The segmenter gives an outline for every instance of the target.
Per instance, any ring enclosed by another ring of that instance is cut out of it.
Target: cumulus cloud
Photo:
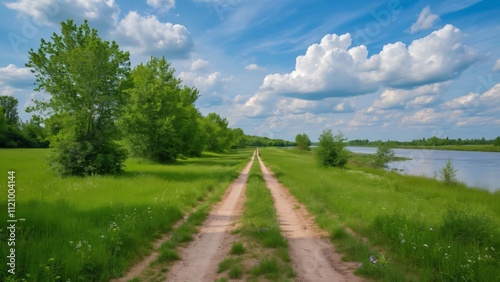
[[[28,68],[19,68],[12,64],[7,65],[9,66],[4,67],[0,67],[0,86],[8,87],[13,88],[32,88],[34,81],[34,76]]]
[[[123,43],[125,47],[135,54],[144,55],[164,55],[169,58],[174,57],[187,57],[191,50],[192,46],[192,41],[189,32],[185,26],[179,24],[165,23],[160,22],[154,15],[143,16],[134,11],[130,11],[125,18],[121,20],[114,32],[113,32],[118,41]]]
[[[190,67],[191,71],[194,71],[203,70],[207,68],[209,64],[209,62],[200,58],[198,59],[197,59],[192,62]]]
[[[472,93],[472,92],[468,94],[443,103],[442,108],[448,110],[470,109],[474,109],[481,110],[485,108],[491,108],[500,107],[500,83],[495,85],[490,89],[481,94],[476,93]]]
[[[250,64],[244,67],[246,68],[244,69],[249,70],[257,70],[262,69],[256,64]]]
[[[181,72],[179,76],[185,84],[191,87],[196,87],[200,93],[200,97],[197,102],[198,106],[208,107],[219,106],[230,100],[226,97],[220,93],[225,89],[226,85],[233,77],[224,77],[218,72],[205,72],[201,73],[193,72]]]
[[[147,4],[152,7],[161,11],[167,11],[170,9],[175,7],[175,0],[147,0]]]
[[[385,45],[381,52],[368,58],[368,49],[363,45],[350,48],[351,42],[351,34],[337,35],[326,35],[319,44],[314,44],[309,47],[305,55],[297,57],[295,69],[291,73],[281,74],[270,74],[265,77],[260,89],[271,93],[303,99],[316,100],[332,97],[343,97],[360,95],[376,91],[379,87],[384,86],[394,88],[409,88],[448,80],[458,76],[477,59],[477,55],[462,43],[463,35],[459,29],[451,25],[447,25],[441,29],[423,38],[414,41],[407,47],[401,42]]]
[[[60,22],[73,19],[77,25],[87,18],[90,26],[98,29],[103,38],[110,37],[117,42],[125,49],[129,51],[134,55],[154,55],[159,56],[164,55],[169,58],[186,58],[192,49],[192,41],[188,29],[182,25],[159,21],[157,17],[152,15],[141,15],[135,11],[130,11],[123,19],[119,20],[121,11],[115,0],[44,0],[40,1],[26,0],[18,0],[4,4],[7,8],[17,11],[23,16],[33,17],[33,22],[40,25],[59,26]],[[148,4],[161,10],[175,6],[175,0],[147,0]]]
[[[373,104],[372,107],[380,109],[398,109],[415,107],[428,105],[436,102],[438,96],[449,83],[436,83],[418,87],[411,89],[387,89],[383,91],[379,98],[376,99]]]
[[[412,34],[419,31],[428,29],[432,28],[434,24],[440,18],[436,15],[431,13],[430,7],[426,6],[421,12],[416,22],[412,24],[411,28],[410,26],[410,31]]]
[[[492,69],[492,71],[496,72],[500,71],[500,59],[498,59]]]
[[[351,34],[337,35],[326,35],[320,43],[309,46],[305,55],[297,57],[295,68],[292,72],[283,74],[270,74],[265,77],[259,91],[240,108],[240,112],[249,116],[260,117],[276,114],[276,110],[295,112],[346,112],[353,111],[351,104],[343,104],[337,99],[372,93],[382,87],[386,89],[371,107],[378,110],[395,108],[418,109],[438,102],[440,93],[448,85],[448,81],[460,75],[464,70],[478,59],[476,53],[463,44],[463,36],[460,30],[451,25],[447,25],[441,29],[434,32],[423,38],[415,40],[408,46],[400,42],[385,45],[380,53],[368,57],[368,50],[364,45],[351,47]],[[337,98],[330,101],[324,102],[332,98]]]
[[[113,0],[44,0],[40,1],[26,0],[18,0],[11,2],[5,3],[6,8],[17,11],[22,15],[32,17],[35,23],[52,26],[58,26],[61,22],[71,18],[77,22],[81,22],[87,18],[92,25],[100,30],[108,30],[112,28],[118,19],[120,12],[118,4]]]

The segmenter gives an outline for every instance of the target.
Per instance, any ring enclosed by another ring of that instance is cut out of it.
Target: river
[[[391,149],[395,152],[396,156],[409,158],[412,160],[391,162],[388,168],[400,170],[404,173],[421,176],[434,177],[436,172],[439,178],[439,170],[446,165],[447,160],[451,161],[454,168],[458,170],[456,178],[470,187],[476,187],[486,189],[492,192],[500,190],[500,153],[496,152],[480,152],[460,151],[438,150],[402,149]],[[346,147],[353,152],[374,154],[378,148],[368,147]]]

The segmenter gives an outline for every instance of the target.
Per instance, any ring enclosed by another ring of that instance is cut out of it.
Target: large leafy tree
[[[130,70],[129,53],[121,51],[116,43],[102,40],[95,29],[91,29],[86,21],[78,27],[71,19],[61,24],[61,34],[53,34],[50,42],[42,39],[39,50],[29,50],[29,61],[26,65],[35,73],[37,87],[36,91],[44,91],[51,94],[50,99],[45,101],[37,101],[34,110],[39,110],[50,116],[55,116],[59,126],[57,133],[51,137],[51,144],[55,149],[51,162],[61,174],[80,175],[115,173],[121,171],[127,152],[115,142],[120,137],[116,123],[127,95],[123,90],[127,87],[127,80]]]
[[[174,161],[178,155],[200,155],[203,146],[199,123],[200,115],[194,104],[199,95],[196,89],[181,85],[181,80],[174,76],[175,71],[164,58],[151,57],[147,63],[138,65],[132,72],[131,76],[134,86],[128,90],[130,97],[125,114],[122,119],[123,127],[126,134],[127,140],[134,155],[159,162],[167,162]]]

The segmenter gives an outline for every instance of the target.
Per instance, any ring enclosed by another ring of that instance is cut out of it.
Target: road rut
[[[200,281],[215,281],[218,263],[228,254],[231,247],[232,239],[231,231],[232,223],[240,217],[242,210],[247,179],[249,172],[254,160],[255,152],[249,162],[236,180],[229,186],[222,199],[219,203],[215,205],[205,221],[200,228],[196,238],[186,247],[180,250],[180,254],[181,260],[176,262],[171,266],[167,275],[167,281],[185,282]]]

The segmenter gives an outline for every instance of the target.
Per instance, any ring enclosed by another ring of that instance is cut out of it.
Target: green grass
[[[236,255],[240,255],[246,252],[246,248],[244,246],[241,242],[236,242],[232,245],[230,253]]]
[[[52,173],[46,162],[49,151],[45,149],[2,149],[0,153],[0,171],[4,176],[4,180],[0,181],[0,210],[7,211],[7,171],[16,170],[16,217],[26,219],[16,224],[16,278],[21,279],[26,278],[33,281],[49,281],[59,277],[63,280],[107,281],[124,273],[132,264],[151,251],[152,242],[166,232],[170,231],[174,223],[182,218],[185,213],[206,201],[209,193],[220,195],[248,161],[251,150],[245,150],[223,154],[207,153],[200,158],[186,159],[172,165],[158,165],[135,159],[127,160],[124,174],[119,176],[70,177],[62,178]],[[190,222],[175,232],[175,241],[190,241],[195,223]],[[0,267],[0,280],[5,280],[8,275],[7,266],[4,262]],[[7,246],[7,232],[5,228],[0,231],[0,245]],[[163,259],[174,259],[175,255],[166,250]],[[0,248],[0,256],[6,258],[7,248]],[[1,212],[0,221],[6,223],[6,212]],[[199,217],[203,218],[203,210],[199,209]]]
[[[249,173],[246,191],[246,199],[243,212],[241,219],[241,226],[237,232],[240,236],[241,240],[233,244],[231,251],[231,255],[222,262],[221,265],[227,263],[227,260],[232,261],[244,262],[245,260],[258,261],[254,266],[247,264],[244,272],[250,274],[249,281],[258,281],[261,276],[272,281],[289,281],[294,275],[288,250],[288,243],[281,233],[272,196],[264,181],[256,158]],[[222,269],[228,269],[223,266]],[[231,272],[228,277],[231,278]]]
[[[461,184],[448,185],[436,180],[399,174],[379,169],[358,167],[351,165],[345,169],[317,167],[313,152],[297,154],[289,150],[268,148],[260,150],[262,157],[278,178],[300,202],[304,203],[309,211],[316,215],[316,222],[331,234],[332,238],[345,255],[345,259],[362,263],[357,273],[382,280],[455,281],[496,281],[500,276],[500,192],[492,194],[482,190],[470,189]],[[370,256],[377,259],[377,263],[370,263]],[[357,236],[347,232],[347,228],[353,230]],[[364,237],[369,240],[365,243],[360,237]]]

